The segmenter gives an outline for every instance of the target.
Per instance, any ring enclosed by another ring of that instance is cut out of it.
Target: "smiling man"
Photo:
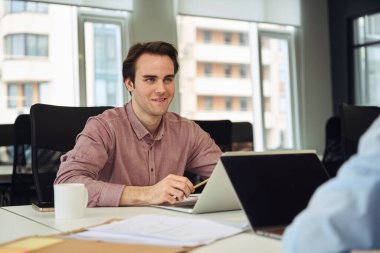
[[[108,110],[101,114],[88,120],[84,129],[78,136],[75,147],[61,158],[61,163],[55,183],[79,182],[85,184],[89,193],[89,199],[88,206],[105,206],[144,205],[148,204],[173,203],[184,198],[194,191],[193,184],[183,174],[186,169],[205,178],[209,177],[218,159],[222,152],[209,135],[193,122],[173,113],[167,111],[175,93],[175,86],[174,79],[179,67],[177,59],[177,51],[171,44],[164,42],[149,42],[132,46],[123,64],[123,73],[124,83],[131,95],[131,101],[123,107]]]

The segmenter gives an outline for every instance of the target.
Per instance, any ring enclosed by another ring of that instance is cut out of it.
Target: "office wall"
[[[177,45],[176,8],[176,1],[170,0],[133,0],[133,11],[131,17],[131,44],[139,42],[143,42],[161,40],[169,42],[175,45]],[[176,89],[174,98],[169,109],[171,111],[180,112],[178,77],[176,79]]]
[[[327,0],[301,0],[301,23],[299,41],[299,66],[298,70],[299,78],[300,116],[301,147],[306,148],[316,149],[318,154],[322,154],[325,146],[325,124],[327,120],[332,114],[332,101],[331,82],[330,59],[328,24],[328,17]]]

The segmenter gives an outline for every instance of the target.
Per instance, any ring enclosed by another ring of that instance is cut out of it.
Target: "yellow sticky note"
[[[21,249],[13,249],[2,247],[0,247],[0,253],[23,253],[27,252]]]
[[[55,238],[39,237],[32,237],[24,239],[8,244],[4,245],[4,248],[1,249],[11,249],[24,250],[19,252],[27,252],[39,249],[58,243],[62,241],[62,239]]]

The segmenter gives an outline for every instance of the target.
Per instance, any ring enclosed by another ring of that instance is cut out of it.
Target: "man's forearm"
[[[137,205],[141,205],[150,204],[148,198],[149,200],[149,187],[147,186],[125,186],[124,191],[123,189],[122,195],[120,201],[120,206]]]

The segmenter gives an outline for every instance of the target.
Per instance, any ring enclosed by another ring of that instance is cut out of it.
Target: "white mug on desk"
[[[83,217],[85,208],[86,208],[88,200],[88,193],[86,188],[84,184],[76,183],[70,183],[66,184],[58,184],[54,185],[54,196],[55,218],[58,219],[70,219],[79,218]]]

